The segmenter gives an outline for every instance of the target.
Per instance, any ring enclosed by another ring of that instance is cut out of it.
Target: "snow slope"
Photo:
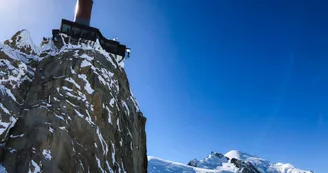
[[[314,172],[299,169],[290,164],[276,163],[272,163],[264,159],[242,152],[236,150],[232,150],[224,155],[216,152],[211,152],[207,157],[202,160],[198,160],[196,159],[192,160],[187,164],[183,164],[170,161],[154,157],[149,156],[148,171],[150,173],[156,173],[158,172],[165,173],[213,173],[211,172],[218,173],[274,173],[312,173]]]
[[[260,172],[265,173],[311,173],[311,171],[307,171],[295,168],[294,166],[290,164],[276,163],[271,163],[268,161],[259,157],[258,157],[245,153],[236,150],[232,150],[225,154],[226,157],[232,158],[236,158],[236,159],[245,161],[249,162],[257,168]]]
[[[148,172],[151,173],[232,173],[238,170],[237,169],[236,167],[229,167],[229,165],[223,166],[222,169],[208,169],[198,168],[179,163],[175,162],[169,161],[162,159],[150,156],[148,156]]]

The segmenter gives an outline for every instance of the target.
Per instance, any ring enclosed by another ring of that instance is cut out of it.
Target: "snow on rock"
[[[115,146],[112,142],[112,151],[113,149],[112,154],[112,161],[114,165],[116,161],[115,157],[116,153],[115,148]]]
[[[75,80],[70,77],[68,78],[66,78],[65,81],[67,81],[73,84],[74,84],[74,86],[80,90],[81,90],[81,88],[79,84],[77,84]]]
[[[108,123],[111,124],[112,124],[112,120],[110,119],[112,119],[111,114],[112,113],[108,107],[106,105],[105,108],[107,110],[108,114]]]
[[[83,60],[81,64],[82,69],[83,67],[92,66],[92,65],[89,61],[85,60]]]
[[[20,50],[18,51],[23,52],[27,54],[40,55],[40,51],[41,52],[39,47],[35,45],[31,38],[30,33],[28,30],[22,30],[18,32],[12,37],[12,39],[5,41],[5,44],[9,45],[14,48]]]
[[[101,171],[103,173],[105,172],[102,167],[101,164],[100,160],[97,156],[96,158],[98,166],[98,167]]]
[[[21,135],[10,135],[10,138],[19,138],[24,137],[24,134],[19,134]]]
[[[1,102],[0,104],[0,108],[3,109],[1,110],[8,114],[10,114],[9,110],[5,107],[4,106]]]
[[[119,132],[121,132],[120,123],[120,119],[118,117],[117,122],[117,128]]]
[[[54,131],[55,130],[51,127],[49,127],[49,132],[53,133]]]
[[[90,55],[84,54],[79,57],[86,59],[87,60],[89,60],[87,62],[94,60],[94,58],[89,56]]]
[[[41,169],[39,165],[33,160],[31,160],[30,164],[30,168],[28,173],[41,173]]]
[[[106,163],[107,169],[108,169],[110,173],[114,173],[114,172],[110,166],[108,161],[106,159]]]
[[[97,128],[97,132],[98,138],[102,146],[104,156],[105,155],[107,155],[108,151],[108,146],[101,133],[99,129],[100,128]]]
[[[84,89],[90,94],[92,94],[94,91],[91,86],[88,80],[87,81],[87,76],[84,74],[80,74],[77,76],[85,82],[85,84]]]
[[[3,151],[6,157],[2,157],[0,161],[8,172],[20,172],[20,170],[28,170],[32,172],[50,172],[46,170],[57,172],[62,172],[66,170],[75,170],[79,172],[146,172],[146,151],[145,126],[146,120],[141,113],[136,111],[131,95],[128,80],[124,71],[124,59],[121,63],[122,58],[102,50],[99,41],[74,40],[61,33],[61,40],[55,41],[50,38],[44,38],[40,47],[35,46],[27,31],[21,31],[5,44],[0,44],[0,129],[1,145],[5,147]],[[27,153],[19,157],[21,162],[12,162],[16,157],[16,153]],[[141,148],[131,150],[129,143]],[[17,120],[19,125],[15,126]]]
[[[46,160],[51,160],[52,158],[51,151],[50,150],[46,150],[44,149],[42,153]]]
[[[111,98],[110,102],[110,106],[113,108],[114,107],[115,99],[116,98]]]
[[[0,91],[2,95],[6,95],[10,97],[13,101],[17,102],[16,97],[12,94],[11,90],[0,84]]]
[[[79,117],[84,118],[84,115],[83,115],[78,111],[75,109],[74,110],[75,112]]]
[[[0,166],[0,173],[7,173],[6,169],[4,169],[6,168],[1,165]]]
[[[129,117],[130,116],[130,112],[128,107],[125,101],[122,101],[122,103],[126,111],[126,113]]]
[[[5,135],[3,134],[7,134],[5,136],[6,138],[9,131],[15,124],[17,120],[18,119],[15,119],[12,115],[9,120],[9,122],[4,122],[0,120],[0,136]]]

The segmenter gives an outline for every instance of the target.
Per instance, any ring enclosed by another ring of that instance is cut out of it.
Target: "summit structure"
[[[127,47],[116,40],[110,40],[105,38],[102,34],[99,29],[90,26],[91,17],[92,13],[93,0],[77,0],[74,22],[64,19],[62,19],[61,25],[59,29],[54,29],[52,33],[53,33],[53,39],[55,43],[60,44],[61,39],[61,34],[65,34],[70,37],[70,41],[77,42],[81,39],[86,40],[95,41],[99,40],[101,47],[109,53],[120,56],[116,58],[122,60],[129,56],[130,51]]]

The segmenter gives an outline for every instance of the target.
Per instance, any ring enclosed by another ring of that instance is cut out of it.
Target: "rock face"
[[[55,43],[50,39],[45,39],[39,48],[33,44],[27,31],[23,30],[17,33],[11,40],[7,40],[4,45],[0,45],[0,92],[0,136],[1,143],[0,158],[3,166],[7,172],[51,172],[55,173],[64,172],[127,172],[140,173],[147,172],[146,139],[145,129],[146,119],[142,114],[132,93],[123,66],[124,60],[118,63],[121,58],[104,51],[97,42],[93,42],[80,40],[74,43],[63,34],[62,39]]]

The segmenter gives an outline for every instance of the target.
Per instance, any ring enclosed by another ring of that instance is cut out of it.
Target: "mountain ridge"
[[[206,157],[202,160],[193,159],[188,163],[186,164],[175,162],[170,161],[156,157],[148,156],[149,165],[148,170],[149,173],[166,172],[176,173],[180,172],[197,173],[315,173],[312,171],[308,171],[299,169],[290,164],[276,163],[272,163],[266,160],[256,156],[236,150],[232,150],[224,154],[219,153],[213,151]]]

